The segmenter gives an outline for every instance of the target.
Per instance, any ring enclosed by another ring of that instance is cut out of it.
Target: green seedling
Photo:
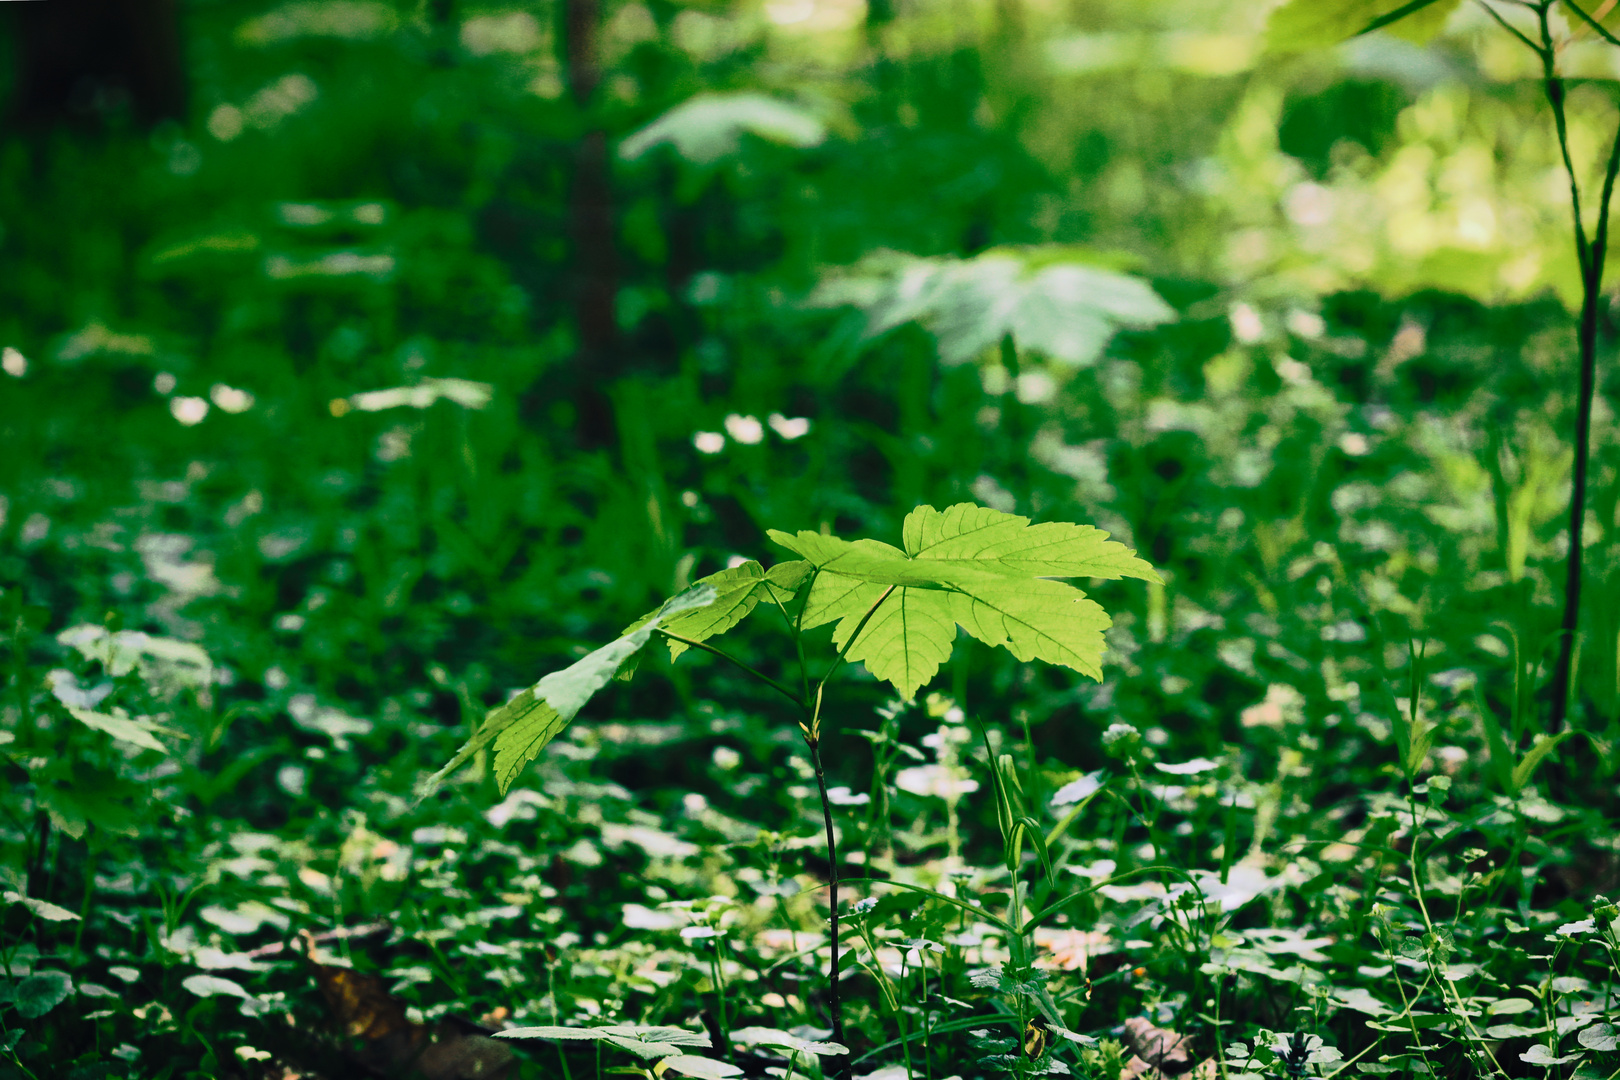
[[[545,678],[490,713],[473,737],[421,790],[429,792],[481,750],[493,745],[495,778],[501,793],[600,689],[627,667],[655,633],[668,642],[672,660],[693,647],[720,656],[794,703],[819,786],[829,864],[831,953],[828,997],[835,1042],[845,1042],[840,1000],[838,861],[821,751],[826,686],[845,661],[858,661],[910,701],[948,659],[958,626],[985,644],[1005,647],[1019,659],[1061,664],[1100,681],[1107,613],[1079,589],[1053,578],[1131,578],[1160,581],[1150,565],[1094,527],[1063,523],[1030,524],[1027,518],[960,503],[943,511],[919,506],[904,520],[902,549],[872,540],[847,541],[824,533],[770,531],[771,539],[800,558],[767,568],[754,561],[709,576],[631,625],[620,638]],[[710,643],[764,604],[779,612],[792,639],[798,670],[798,688],[749,666]],[[1042,830],[1016,803],[1017,775],[1009,760],[991,765],[1007,864],[1016,877],[1023,840],[1027,835],[1051,873]],[[830,623],[836,655],[817,679],[805,662],[805,632]],[[1022,904],[1016,892],[1007,925],[1018,928]],[[1026,936],[1014,929],[1015,944]]]

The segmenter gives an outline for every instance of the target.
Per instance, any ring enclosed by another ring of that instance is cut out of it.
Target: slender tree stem
[[[829,890],[831,954],[830,958],[828,1000],[834,1041],[846,1046],[841,1006],[841,975],[839,913],[839,868],[831,809],[818,741],[812,741],[809,745],[818,786],[823,814],[830,871],[828,876]],[[840,1064],[835,1070],[835,1075],[846,1075],[848,1071],[847,1056],[839,1058]]]
[[[1572,697],[1583,571],[1583,538],[1590,445],[1591,413],[1595,394],[1597,335],[1608,234],[1608,221],[1617,173],[1620,169],[1620,130],[1616,134],[1607,163],[1593,239],[1589,243],[1582,218],[1578,177],[1570,154],[1565,106],[1566,83],[1556,72],[1556,53],[1549,22],[1551,0],[1544,0],[1537,10],[1541,42],[1537,50],[1542,61],[1545,91],[1553,116],[1561,154],[1569,180],[1576,250],[1583,288],[1582,308],[1578,331],[1580,382],[1577,410],[1565,590],[1558,659],[1553,675],[1550,729],[1555,732],[1564,726]]]
[[[879,608],[896,589],[891,584],[866,612],[826,673],[817,684],[808,726],[803,727],[805,741],[811,753],[822,808],[829,867],[829,892],[831,952],[830,958],[828,1002],[835,1042],[845,1045],[840,986],[841,974],[839,918],[839,866],[831,807],[820,750],[820,715],[825,685],[840,665]],[[834,1070],[833,1076],[842,1077],[849,1075],[848,1056],[842,1056]]]

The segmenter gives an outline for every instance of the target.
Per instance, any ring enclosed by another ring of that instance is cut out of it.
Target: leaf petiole
[[[703,650],[727,661],[788,698],[802,709],[806,708],[805,702],[789,688],[722,650],[705,642],[687,637],[656,627],[655,632],[692,648]]]

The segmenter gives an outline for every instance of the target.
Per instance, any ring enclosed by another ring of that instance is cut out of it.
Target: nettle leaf
[[[698,580],[697,585],[708,585],[716,591],[716,598],[712,604],[667,617],[660,625],[660,629],[697,642],[728,632],[750,614],[762,600],[785,604],[793,597],[811,570],[810,564],[801,560],[780,563],[767,570],[758,562],[751,560]],[[658,616],[659,611],[648,613],[625,629],[626,634],[639,629]],[[691,646],[671,639],[668,643],[672,660],[677,658]]]
[[[793,535],[771,530],[770,537],[814,566],[817,572],[806,599],[803,621],[806,628],[837,621],[833,639],[842,649],[866,621],[847,658],[863,662],[874,676],[889,682],[909,701],[949,656],[957,625],[987,644],[1006,647],[1023,662],[1037,659],[1066,666],[1100,681],[1104,631],[1112,624],[1105,611],[1078,589],[1048,578],[1079,576],[1160,580],[1149,564],[1096,528],[1058,523],[1030,526],[1029,519],[963,503],[942,512],[926,506],[914,510],[903,527],[905,551],[873,540],[849,541],[807,530]]]
[[[478,730],[445,766],[426,780],[419,789],[419,797],[426,797],[470,758],[493,743],[495,751],[494,771],[500,792],[504,794],[523,767],[537,755],[618,672],[621,666],[638,652],[665,621],[715,602],[717,593],[712,585],[699,584],[667,602],[656,614],[611,643],[592,652],[569,667],[547,675],[502,706],[490,712]]]
[[[1272,13],[1266,29],[1266,44],[1269,51],[1289,52],[1331,47],[1355,36],[1377,29],[1383,29],[1419,44],[1425,43],[1441,31],[1461,0],[1289,0]]]

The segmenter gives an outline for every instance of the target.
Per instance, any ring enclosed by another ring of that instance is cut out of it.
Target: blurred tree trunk
[[[617,267],[610,168],[606,134],[597,124],[592,112],[601,77],[600,60],[601,0],[563,0],[563,62],[572,99],[588,126],[576,147],[569,207],[569,222],[574,244],[573,301],[580,344],[575,363],[575,402],[578,413],[577,439],[583,447],[604,447],[615,442],[612,409],[606,388],[621,372],[622,358],[616,319]]]
[[[126,111],[139,123],[150,124],[162,119],[183,119],[186,111],[186,81],[182,60],[175,0],[46,0],[8,5],[13,24],[15,82],[9,111],[12,123],[20,127],[43,128],[61,124],[95,122]]]

